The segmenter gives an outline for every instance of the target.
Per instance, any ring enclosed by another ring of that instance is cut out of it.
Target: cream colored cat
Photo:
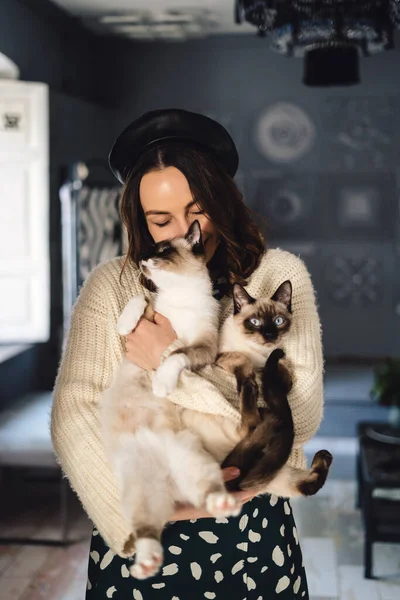
[[[136,548],[135,562],[130,571],[133,576],[142,579],[155,574],[162,564],[163,554],[160,538],[164,525],[171,519],[176,503],[189,504],[203,508],[216,517],[238,515],[242,507],[233,495],[226,491],[219,463],[203,446],[198,436],[186,427],[181,417],[181,409],[165,398],[175,387],[180,371],[184,368],[196,369],[215,361],[217,351],[219,304],[212,296],[212,286],[202,249],[200,225],[196,220],[185,237],[157,244],[151,256],[141,262],[142,270],[158,288],[154,309],[168,318],[185,348],[170,356],[156,372],[152,382],[148,373],[125,358],[115,374],[111,386],[101,395],[100,406],[105,448],[119,482],[123,512],[132,529]],[[134,329],[148,307],[143,296],[135,296],[126,306],[118,322],[118,333],[125,335]]]

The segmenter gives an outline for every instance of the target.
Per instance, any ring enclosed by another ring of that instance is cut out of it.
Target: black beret
[[[188,145],[199,148],[208,154],[227,171],[232,178],[238,169],[238,155],[234,142],[225,128],[214,120],[201,114],[179,109],[152,110],[146,113],[126,127],[115,141],[109,155],[109,164],[113,173],[121,183],[124,183],[129,172],[141,155],[154,147],[173,141],[183,142]]]

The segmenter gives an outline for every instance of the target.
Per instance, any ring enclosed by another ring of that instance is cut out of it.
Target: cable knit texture
[[[139,284],[137,269],[132,265],[127,265],[120,280],[123,257],[119,257],[95,268],[87,279],[73,308],[70,329],[55,383],[51,423],[52,440],[59,463],[88,515],[114,553],[126,558],[134,553],[129,527],[121,513],[120,498],[116,479],[106,459],[102,441],[98,410],[99,394],[110,385],[113,373],[123,358],[123,340],[116,331],[116,322],[125,305],[132,296],[142,292],[149,300],[153,295]],[[249,279],[248,292],[255,297],[271,297],[282,282],[290,278],[293,289],[292,303],[293,315],[292,326],[283,346],[289,362],[294,368],[294,382],[289,398],[295,426],[295,445],[289,464],[298,467],[306,466],[302,446],[316,433],[322,417],[323,401],[323,364],[320,326],[313,287],[306,266],[297,256],[279,249],[271,249],[266,252],[258,268]],[[223,415],[239,422],[238,399],[235,378],[218,367],[208,366],[198,374],[185,370],[181,375],[177,388],[170,398],[175,403],[199,411]],[[232,312],[232,300],[227,296],[221,299],[221,324]],[[175,340],[163,354],[162,361],[181,344]]]

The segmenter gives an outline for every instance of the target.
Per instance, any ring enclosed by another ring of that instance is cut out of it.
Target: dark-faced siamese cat
[[[236,376],[242,420],[242,439],[223,461],[222,467],[237,466],[241,472],[238,478],[227,483],[227,488],[245,490],[251,488],[285,497],[314,495],[324,484],[333,458],[327,450],[316,452],[310,470],[297,469],[286,464],[293,448],[294,436],[294,425],[288,398],[292,385],[290,370],[282,361],[285,355],[282,349],[277,348],[289,333],[292,319],[292,287],[290,281],[284,281],[270,299],[254,300],[240,284],[233,285],[234,312],[222,327],[217,364]],[[262,372],[262,395],[265,406],[257,407],[259,392],[255,376],[257,370]]]

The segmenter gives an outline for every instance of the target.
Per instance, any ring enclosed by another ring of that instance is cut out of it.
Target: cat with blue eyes
[[[292,283],[288,280],[282,283],[271,298],[254,299],[239,283],[233,286],[234,312],[223,325],[220,335],[217,365],[235,375],[240,399],[241,421],[241,440],[229,453],[222,463],[222,468],[233,466],[240,468],[240,476],[226,484],[229,491],[259,488],[259,493],[271,493],[285,497],[314,495],[325,483],[332,460],[331,454],[324,449],[315,454],[310,470],[297,469],[287,464],[294,442],[294,425],[288,398],[292,385],[291,369],[284,359],[285,355],[280,347],[289,333],[292,321]],[[256,373],[261,373],[262,405],[258,406],[259,391]]]

